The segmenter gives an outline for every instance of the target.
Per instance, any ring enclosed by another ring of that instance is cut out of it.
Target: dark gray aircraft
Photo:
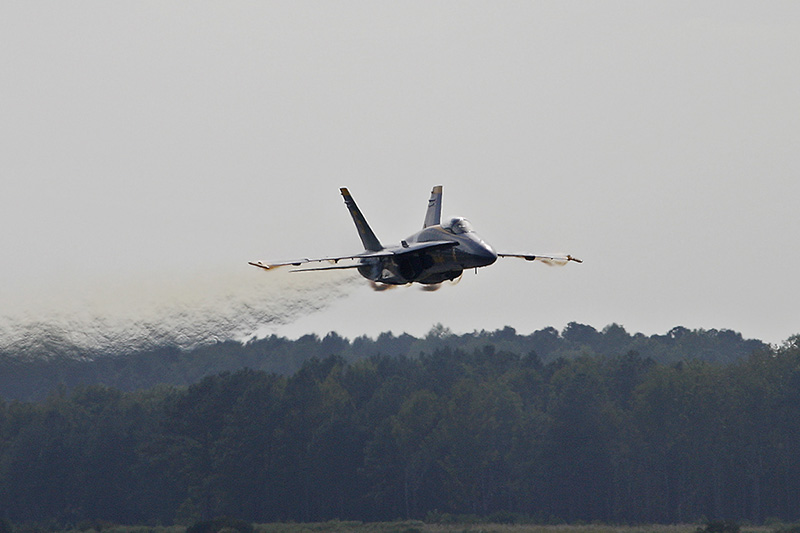
[[[541,255],[510,253],[498,253],[477,234],[467,219],[458,217],[441,224],[442,186],[435,186],[431,194],[422,230],[410,236],[394,247],[384,247],[375,235],[347,189],[340,189],[346,205],[352,217],[365,250],[358,254],[310,259],[306,258],[279,262],[252,262],[248,264],[267,270],[277,267],[290,265],[297,266],[314,262],[331,262],[334,266],[295,269],[293,272],[344,269],[356,268],[362,276],[383,286],[402,285],[416,282],[430,287],[459,278],[465,269],[477,268],[493,264],[498,257],[514,257],[532,261],[538,260],[548,264],[565,264],[571,261],[582,262],[569,255]],[[337,265],[341,260],[352,260],[355,264]]]

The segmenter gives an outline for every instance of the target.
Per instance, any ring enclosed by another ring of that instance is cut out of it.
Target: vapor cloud
[[[19,357],[40,357],[66,354],[75,357],[91,357],[101,354],[120,354],[162,345],[172,345],[186,349],[211,342],[245,339],[258,331],[263,332],[324,308],[337,299],[345,296],[364,281],[352,272],[328,272],[321,274],[292,273],[285,270],[262,272],[244,265],[240,268],[145,278],[134,280],[107,280],[84,284],[67,284],[20,293],[0,310],[0,352]]]

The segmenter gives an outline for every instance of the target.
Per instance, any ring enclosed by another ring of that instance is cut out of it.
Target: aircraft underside
[[[372,281],[392,285],[403,285],[414,282],[422,284],[437,284],[459,278],[463,272],[463,267],[451,260],[446,260],[441,255],[421,254],[374,260],[365,260],[358,270],[362,276]]]

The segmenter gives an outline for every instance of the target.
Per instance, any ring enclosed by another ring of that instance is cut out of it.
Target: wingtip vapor
[[[340,193],[357,229],[364,251],[357,254],[274,262],[248,262],[253,266],[266,270],[284,266],[298,266],[312,262],[329,262],[337,266],[311,267],[291,270],[292,272],[355,269],[372,283],[385,287],[418,283],[434,291],[442,282],[460,279],[464,270],[491,265],[499,258],[511,257],[551,264],[583,263],[571,255],[554,254],[548,255],[517,253],[498,253],[476,233],[466,218],[458,217],[441,222],[442,186],[438,184],[432,188],[422,229],[402,241],[399,246],[384,247],[378,239],[347,188],[341,186]],[[353,265],[337,265],[341,260],[354,261]]]
[[[256,262],[248,262],[248,264],[265,270],[269,270],[273,267],[267,264],[263,264],[262,262],[258,261]]]

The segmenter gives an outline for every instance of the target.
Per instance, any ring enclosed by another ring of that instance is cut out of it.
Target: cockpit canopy
[[[451,219],[443,224],[442,223],[442,228],[456,235],[460,234],[473,232],[474,230],[470,222],[466,219],[462,217],[457,217]]]

